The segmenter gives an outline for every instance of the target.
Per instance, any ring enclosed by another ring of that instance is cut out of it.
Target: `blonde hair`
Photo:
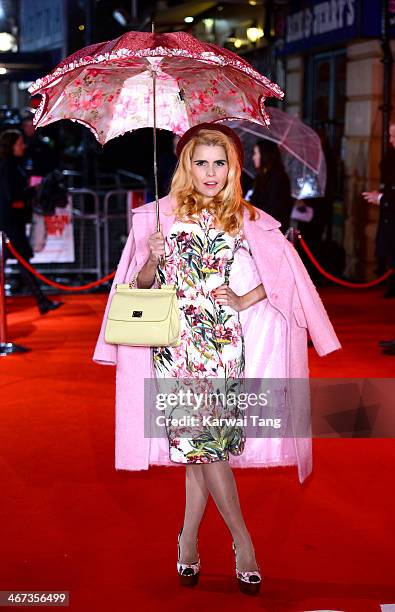
[[[237,150],[231,139],[219,130],[202,129],[184,146],[181,152],[177,166],[171,182],[170,193],[176,200],[175,214],[182,220],[187,221],[199,214],[206,206],[211,211],[215,218],[216,225],[226,232],[232,233],[242,227],[244,207],[250,211],[250,220],[255,220],[257,211],[252,205],[243,199],[240,180],[241,170]],[[198,193],[193,184],[191,171],[193,154],[197,145],[223,146],[225,150],[229,168],[226,182],[222,190],[215,196],[211,198]]]

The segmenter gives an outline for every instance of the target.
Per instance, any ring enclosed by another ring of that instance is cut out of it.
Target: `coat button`
[[[277,299],[278,295],[276,293],[272,293],[271,296],[273,299]]]

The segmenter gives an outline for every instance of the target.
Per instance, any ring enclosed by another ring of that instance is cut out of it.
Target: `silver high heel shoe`
[[[238,582],[239,588],[242,593],[250,595],[256,595],[259,593],[262,579],[261,577],[259,565],[257,564],[259,570],[242,572],[237,569],[236,552],[236,548],[235,543],[236,542],[232,541],[232,547],[235,555],[236,569],[236,575]]]
[[[184,564],[179,562],[180,556],[180,540],[182,528],[178,535],[178,547],[177,570],[179,575],[180,581],[180,586],[195,586],[198,584],[200,569],[200,558],[198,554],[198,559],[195,563],[189,564]],[[198,539],[196,539],[196,543],[198,544]]]

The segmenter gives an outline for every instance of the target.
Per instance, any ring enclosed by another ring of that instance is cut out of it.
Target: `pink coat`
[[[244,216],[244,234],[250,246],[255,267],[247,267],[242,257],[249,256],[242,248],[235,253],[242,253],[233,263],[229,284],[239,296],[252,289],[262,282],[268,297],[240,313],[245,342],[246,378],[303,379],[308,382],[309,375],[307,341],[308,329],[316,352],[321,356],[342,348],[320,297],[297,251],[279,230],[280,222],[263,211],[259,211],[260,219],[251,222],[247,209]],[[144,438],[144,378],[154,378],[150,348],[108,344],[103,340],[108,311],[116,283],[128,282],[134,273],[144,265],[149,253],[147,242],[149,235],[156,231],[155,203],[151,202],[133,210],[133,226],[121,256],[109,295],[93,357],[95,363],[116,366],[116,412],[115,469],[136,470],[148,469],[149,465],[182,465],[170,462],[167,438]],[[312,446],[311,435],[296,435],[280,438],[247,438],[243,453],[238,456],[230,455],[230,464],[235,467],[262,467],[296,465],[301,484],[312,471]],[[174,202],[170,195],[160,199],[160,217],[162,233],[166,236],[175,219],[172,209]],[[293,405],[293,420],[305,419],[309,409],[309,391],[299,394]]]

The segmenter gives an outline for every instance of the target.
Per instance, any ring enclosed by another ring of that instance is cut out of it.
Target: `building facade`
[[[384,68],[381,22],[382,16],[382,3],[368,0],[309,0],[302,2],[292,2],[290,7],[280,15],[277,21],[277,55],[282,59],[285,75],[285,108],[316,129],[322,129],[326,134],[336,162],[333,190],[335,195],[333,226],[333,238],[345,247],[346,255],[345,276],[361,280],[370,280],[377,276],[374,248],[379,212],[378,208],[367,204],[361,196],[361,192],[378,188],[380,183],[379,163],[381,158],[383,134]],[[387,33],[393,40],[395,32],[395,3],[389,3],[387,19],[389,26]],[[395,92],[395,76],[392,64],[392,100]],[[395,53],[395,41],[390,39],[390,47]]]

